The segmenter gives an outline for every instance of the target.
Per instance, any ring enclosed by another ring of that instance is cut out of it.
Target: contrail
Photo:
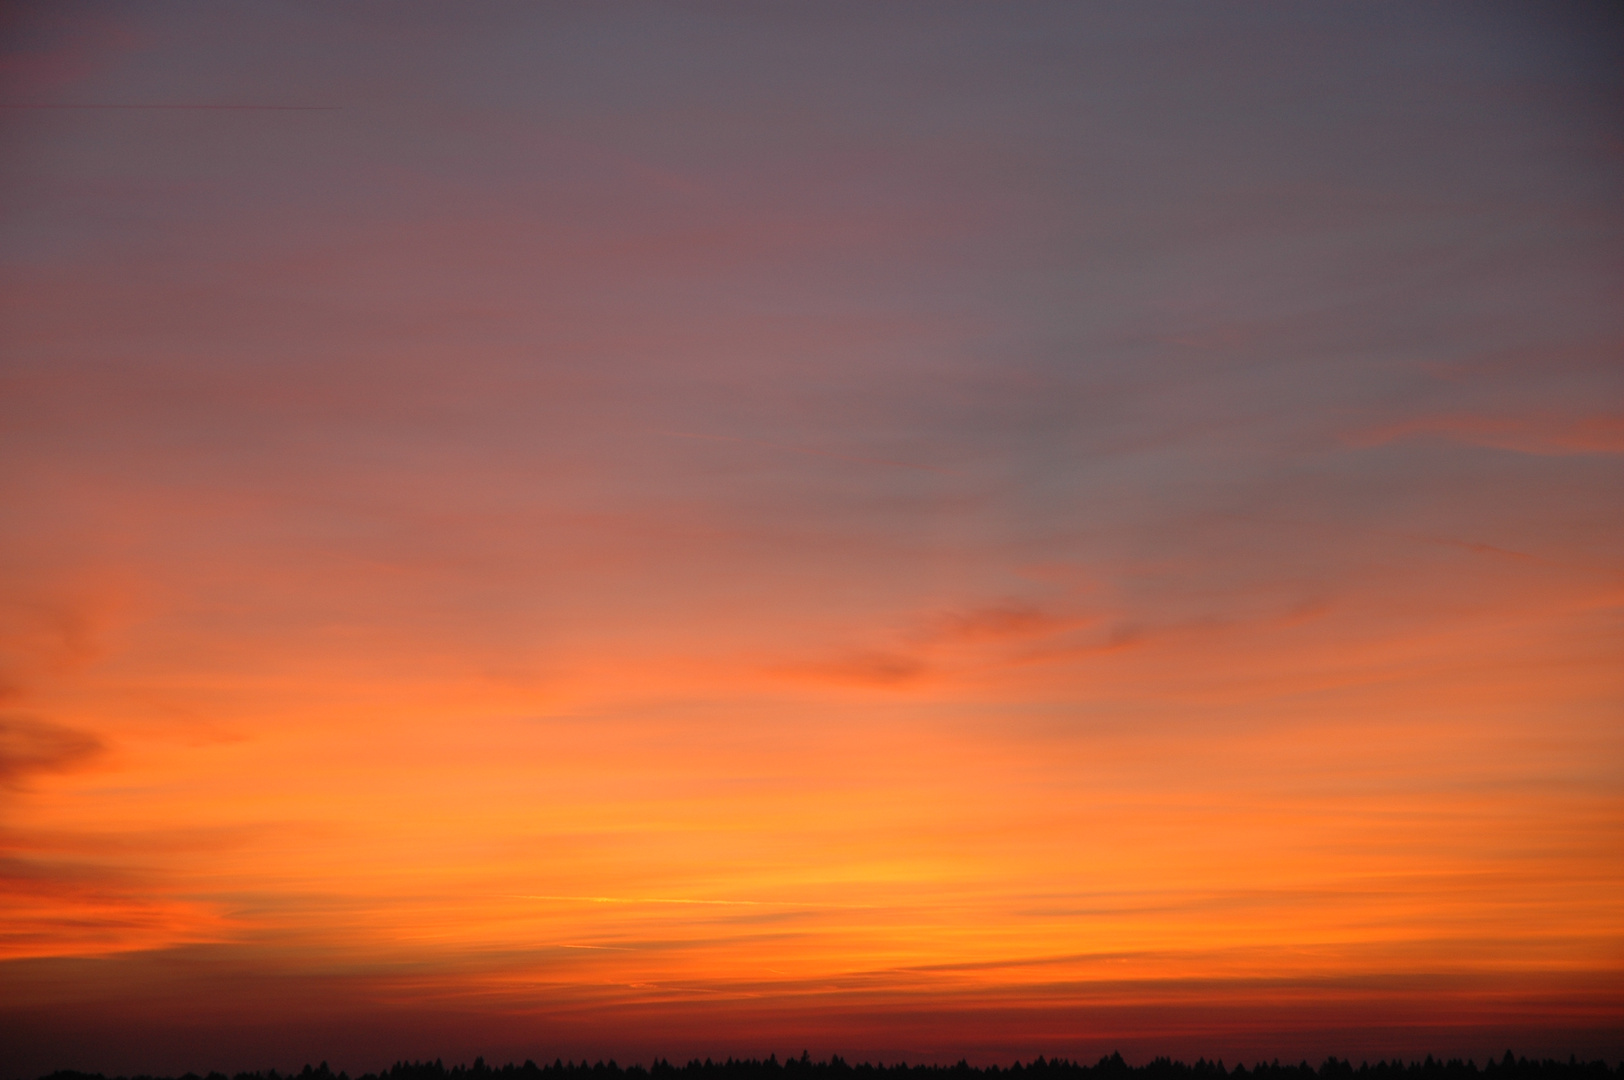
[[[343,107],[337,106],[260,105],[246,104],[0,104],[0,109],[35,110],[175,110],[228,111],[338,111]]]

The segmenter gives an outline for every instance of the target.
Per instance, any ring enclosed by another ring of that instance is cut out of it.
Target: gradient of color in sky
[[[1617,6],[1459,4],[63,5],[8,6],[0,38],[3,253],[0,1073],[381,1065],[398,1058],[815,1054],[1004,1062],[1016,1054],[1256,1056],[1624,1052],[1624,36]]]

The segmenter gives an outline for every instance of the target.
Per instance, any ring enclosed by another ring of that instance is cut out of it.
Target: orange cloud
[[[1597,172],[1594,40],[1535,43],[1523,17],[1293,8],[1172,30],[1125,7],[764,6],[734,20],[697,5],[610,14],[521,4],[373,23],[356,8],[248,7],[121,13],[147,48],[117,50],[69,16],[28,15],[56,34],[0,75],[79,101],[322,99],[332,112],[17,110],[5,112],[0,326],[0,1027],[26,1068],[123,1072],[285,1067],[294,1048],[354,1069],[414,1055],[715,1054],[799,1050],[926,1058],[1082,1053],[1497,1052],[1619,1045],[1624,735],[1624,505],[1618,497],[1619,200]],[[1507,57],[1543,58],[1549,98],[1505,107]],[[1516,451],[1439,455],[1430,440]]]
[[[22,787],[30,774],[68,770],[85,763],[102,751],[102,742],[92,734],[36,719],[12,716],[0,716],[0,787]]]

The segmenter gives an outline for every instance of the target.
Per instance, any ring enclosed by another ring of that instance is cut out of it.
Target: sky
[[[8,4],[0,37],[0,1074],[380,1067],[396,1060],[818,1055],[985,1064],[1042,1055],[1244,1059],[1519,1054],[1624,1057],[1624,19],[1616,5],[1172,3],[101,4]]]

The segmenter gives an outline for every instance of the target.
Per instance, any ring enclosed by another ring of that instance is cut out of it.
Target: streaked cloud
[[[1074,1054],[1617,1053],[1620,1009],[1624,536],[1619,419],[1624,160],[1617,152],[1616,36],[1581,10],[1102,8],[1041,4],[589,9],[191,7],[17,10],[0,43],[0,105],[302,103],[329,111],[0,108],[0,1024],[21,1034],[17,1069],[174,1073],[329,1061],[352,1072],[402,1058],[827,1052],[915,1060]]]

